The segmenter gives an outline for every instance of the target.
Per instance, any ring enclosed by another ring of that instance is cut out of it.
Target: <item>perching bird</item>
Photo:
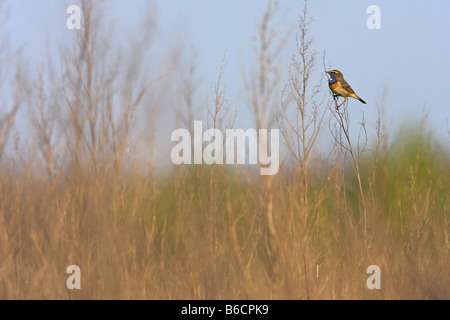
[[[334,96],[335,97],[340,96],[346,99],[344,101],[341,105],[346,102],[348,97],[350,97],[354,98],[358,100],[364,104],[366,104],[366,102],[359,97],[353,90],[350,85],[346,82],[341,72],[337,70],[334,70],[330,71],[326,71],[330,76],[329,83],[329,87],[332,92],[333,92]]]

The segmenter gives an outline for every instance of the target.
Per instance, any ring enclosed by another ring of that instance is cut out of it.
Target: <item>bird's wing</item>
[[[347,92],[351,94],[351,93],[355,93],[354,91],[348,83],[343,79],[341,80],[340,80],[342,88],[347,91]]]

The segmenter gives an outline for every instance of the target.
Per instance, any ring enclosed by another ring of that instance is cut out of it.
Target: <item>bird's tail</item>
[[[366,102],[357,95],[356,94],[352,94],[351,96],[356,99],[363,103],[364,104],[368,104]]]

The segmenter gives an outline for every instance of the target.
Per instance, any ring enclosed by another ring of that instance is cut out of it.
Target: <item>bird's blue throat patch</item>
[[[330,74],[329,85],[332,85],[336,83],[337,81],[336,77],[332,74]]]

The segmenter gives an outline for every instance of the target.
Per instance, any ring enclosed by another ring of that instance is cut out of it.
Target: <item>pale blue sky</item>
[[[313,48],[320,52],[327,51],[327,61],[333,68],[341,70],[357,93],[369,104],[365,106],[356,101],[351,101],[350,108],[356,123],[360,119],[361,111],[365,112],[369,126],[374,127],[376,118],[376,105],[381,104],[383,88],[387,85],[389,89],[387,104],[387,118],[391,129],[401,130],[402,126],[420,118],[425,104],[429,113],[429,121],[437,136],[448,142],[446,118],[450,119],[449,86],[450,66],[450,0],[425,1],[393,0],[314,0],[309,3],[310,13],[315,19],[310,31],[314,41]],[[244,58],[251,56],[251,39],[256,34],[255,22],[264,10],[266,1],[260,0],[155,0],[157,19],[157,46],[169,49],[175,41],[185,42],[186,49],[192,45],[198,52],[201,82],[206,96],[210,91],[210,86],[217,78],[221,60],[225,52],[227,57],[226,83],[230,98],[236,102],[238,110],[238,124],[244,127],[252,127],[242,97],[243,88],[240,70],[241,62],[252,63]],[[35,1],[23,0],[6,0],[6,7],[12,10],[6,31],[11,35],[14,46],[25,45],[25,54],[32,64],[42,60],[49,43],[57,48],[61,42],[70,39],[70,32],[65,27],[67,6],[78,1],[44,0]],[[118,37],[122,30],[131,30],[146,8],[147,0],[107,0],[108,5],[111,9],[111,20],[117,20]],[[304,2],[297,0],[280,0],[282,12],[286,11],[285,22],[296,24]],[[370,30],[366,27],[367,9],[373,3],[381,8],[381,30]],[[286,51],[286,59],[294,54],[294,36]],[[283,69],[287,70],[290,61],[285,59]],[[321,59],[317,69],[322,70]]]

